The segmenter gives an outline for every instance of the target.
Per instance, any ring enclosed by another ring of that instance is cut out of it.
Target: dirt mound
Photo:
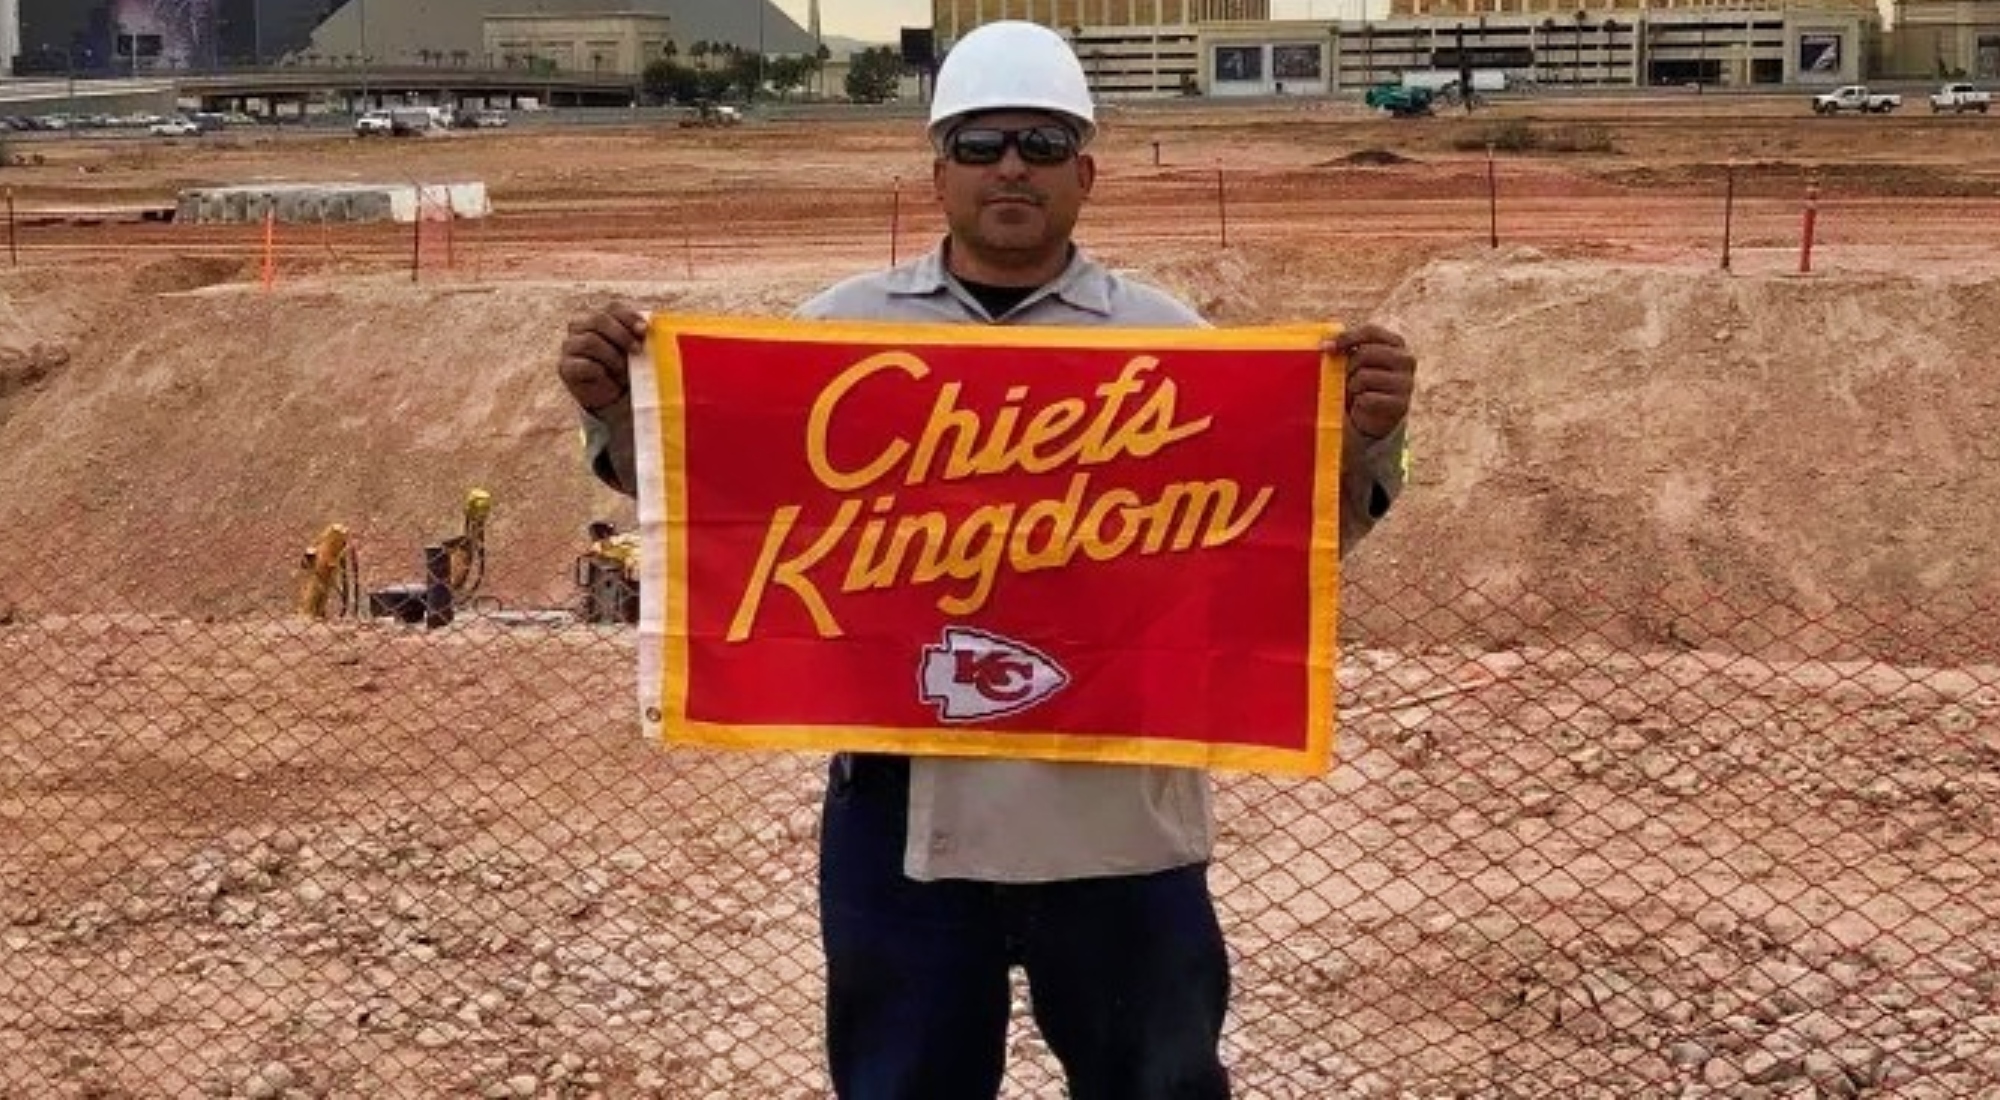
[[[1415,159],[1382,148],[1367,148],[1354,151],[1338,157],[1319,162],[1315,167],[1380,166],[1392,166],[1418,163]]]
[[[69,352],[62,345],[37,343],[25,349],[0,347],[0,410],[4,410],[6,401],[14,394],[49,378],[69,363]]]
[[[782,313],[822,280],[772,279],[748,291],[716,283],[691,291],[672,284],[584,283],[419,287],[386,276],[380,280],[282,284],[271,294],[252,286],[220,286],[189,295],[138,295],[101,302],[103,323],[79,338],[66,371],[18,396],[0,430],[0,468],[36,471],[0,489],[0,597],[34,609],[123,608],[192,615],[270,614],[290,607],[298,555],[328,522],[346,523],[356,535],[367,587],[421,579],[422,545],[458,533],[460,504],[468,488],[483,487],[495,496],[486,591],[510,605],[543,606],[570,598],[569,571],[589,519],[631,523],[629,502],[597,486],[581,469],[575,416],[552,371],[561,331],[571,312],[617,297],[692,312]]]
[[[2000,178],[1960,165],[1891,162],[1817,163],[1751,159],[1735,162],[1699,162],[1680,164],[1651,164],[1593,172],[1597,178],[1635,188],[1681,189],[1693,185],[1720,186],[1732,172],[1740,195],[1802,195],[1808,182],[1816,182],[1828,197],[1843,195],[1879,195],[1909,198],[1959,198],[2000,196]]]
[[[1851,638],[1903,656],[1951,645],[1976,623],[1950,621],[1951,609],[2000,598],[1991,546],[2000,540],[2000,408],[1984,375],[2000,332],[2000,279],[1865,275],[1744,277],[1480,251],[1431,263],[1395,287],[1375,315],[1405,330],[1423,355],[1410,492],[1393,519],[1350,560],[1350,626],[1368,639],[1403,645],[1454,639],[1511,646],[1548,638],[1763,650]],[[422,543],[455,533],[459,500],[474,485],[495,494],[489,591],[513,606],[563,600],[582,528],[591,518],[630,519],[628,502],[596,487],[579,469],[574,419],[550,367],[564,318],[613,294],[690,312],[781,313],[827,277],[804,268],[746,284],[541,283],[415,289],[394,279],[137,296],[101,311],[110,319],[70,346],[70,366],[19,395],[0,433],[0,465],[38,472],[0,493],[0,531],[37,532],[33,544],[0,539],[0,574],[22,605],[73,602],[195,614],[269,613],[288,605],[297,553],[325,522],[344,521],[358,534],[369,586],[416,578]],[[1297,318],[1355,291],[1338,266],[1309,247],[1161,256],[1131,265],[1231,324]],[[18,561],[32,544],[64,546],[61,560]],[[1912,639],[1912,607],[1945,623]]]
[[[1708,271],[1557,261],[1519,252],[1434,262],[1397,288],[1384,312],[1415,337],[1425,366],[1415,411],[1412,486],[1407,500],[1356,563],[1381,597],[1355,603],[1368,629],[1413,640],[1447,633],[1505,645],[1546,635],[1767,651],[1795,647],[1817,652],[1833,639],[1865,639],[1869,648],[1910,657],[1989,647],[1969,607],[2000,599],[1999,520],[1986,503],[2000,496],[2000,403],[1991,397],[1991,349],[2000,337],[2000,279],[1884,275],[1732,277]],[[1394,593],[1404,584],[1424,587],[1451,620],[1409,621]]]
[[[139,293],[173,293],[190,291],[245,279],[249,273],[249,266],[244,260],[221,257],[178,256],[152,262],[137,269],[133,276],[132,289]]]

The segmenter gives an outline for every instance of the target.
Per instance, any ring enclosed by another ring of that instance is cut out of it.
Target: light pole
[[[76,76],[73,43],[64,47],[66,67],[67,91],[65,114],[68,118],[73,120],[76,114]],[[42,48],[45,55],[54,53],[53,47],[45,43]]]
[[[356,0],[357,10],[360,59],[362,68],[361,77],[361,111],[366,112],[369,108],[369,76],[370,62],[367,37],[366,0]]]
[[[1695,73],[1695,82],[1698,94],[1705,83],[1706,51],[1706,19],[1701,19],[1698,23],[1697,67]]]

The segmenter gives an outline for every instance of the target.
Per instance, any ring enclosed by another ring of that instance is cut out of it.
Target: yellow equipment
[[[471,602],[483,582],[486,563],[486,530],[492,507],[492,495],[483,489],[472,489],[466,497],[460,534],[424,548],[425,581],[366,592],[365,607],[357,557],[345,525],[330,524],[303,557],[298,605],[300,613],[308,618],[370,615],[438,626],[450,623],[455,609]]]
[[[344,525],[334,524],[327,527],[312,546],[307,547],[301,562],[301,581],[298,603],[300,614],[311,619],[326,619],[330,614],[337,617],[352,617],[360,612],[360,593],[358,560]]]
[[[636,533],[619,533],[609,522],[597,521],[589,525],[590,546],[576,559],[575,580],[583,594],[581,614],[585,622],[603,624],[636,624],[639,618],[640,568],[640,544]]]
[[[475,594],[483,581],[486,558],[485,537],[486,525],[492,509],[492,497],[487,491],[475,488],[469,492],[464,506],[462,531],[459,536],[446,540],[442,545],[448,557],[449,567],[447,582],[451,591],[454,604],[463,604]]]

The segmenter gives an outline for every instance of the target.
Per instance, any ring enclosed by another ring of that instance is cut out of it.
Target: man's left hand
[[[1326,347],[1331,353],[1345,357],[1346,371],[1345,406],[1349,425],[1369,441],[1385,438],[1401,425],[1406,417],[1414,389],[1416,358],[1408,349],[1402,336],[1378,325],[1366,324],[1339,333]]]

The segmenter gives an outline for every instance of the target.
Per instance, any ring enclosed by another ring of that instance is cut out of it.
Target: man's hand
[[[1414,388],[1416,360],[1400,335],[1378,325],[1368,324],[1344,331],[1326,346],[1332,353],[1346,357],[1345,407],[1349,426],[1369,441],[1385,438],[1405,421]]]
[[[629,357],[643,347],[647,326],[645,319],[625,302],[613,302],[600,311],[578,315],[569,322],[561,350],[557,371],[574,400],[584,410],[594,412],[613,404],[626,396],[630,388]]]

